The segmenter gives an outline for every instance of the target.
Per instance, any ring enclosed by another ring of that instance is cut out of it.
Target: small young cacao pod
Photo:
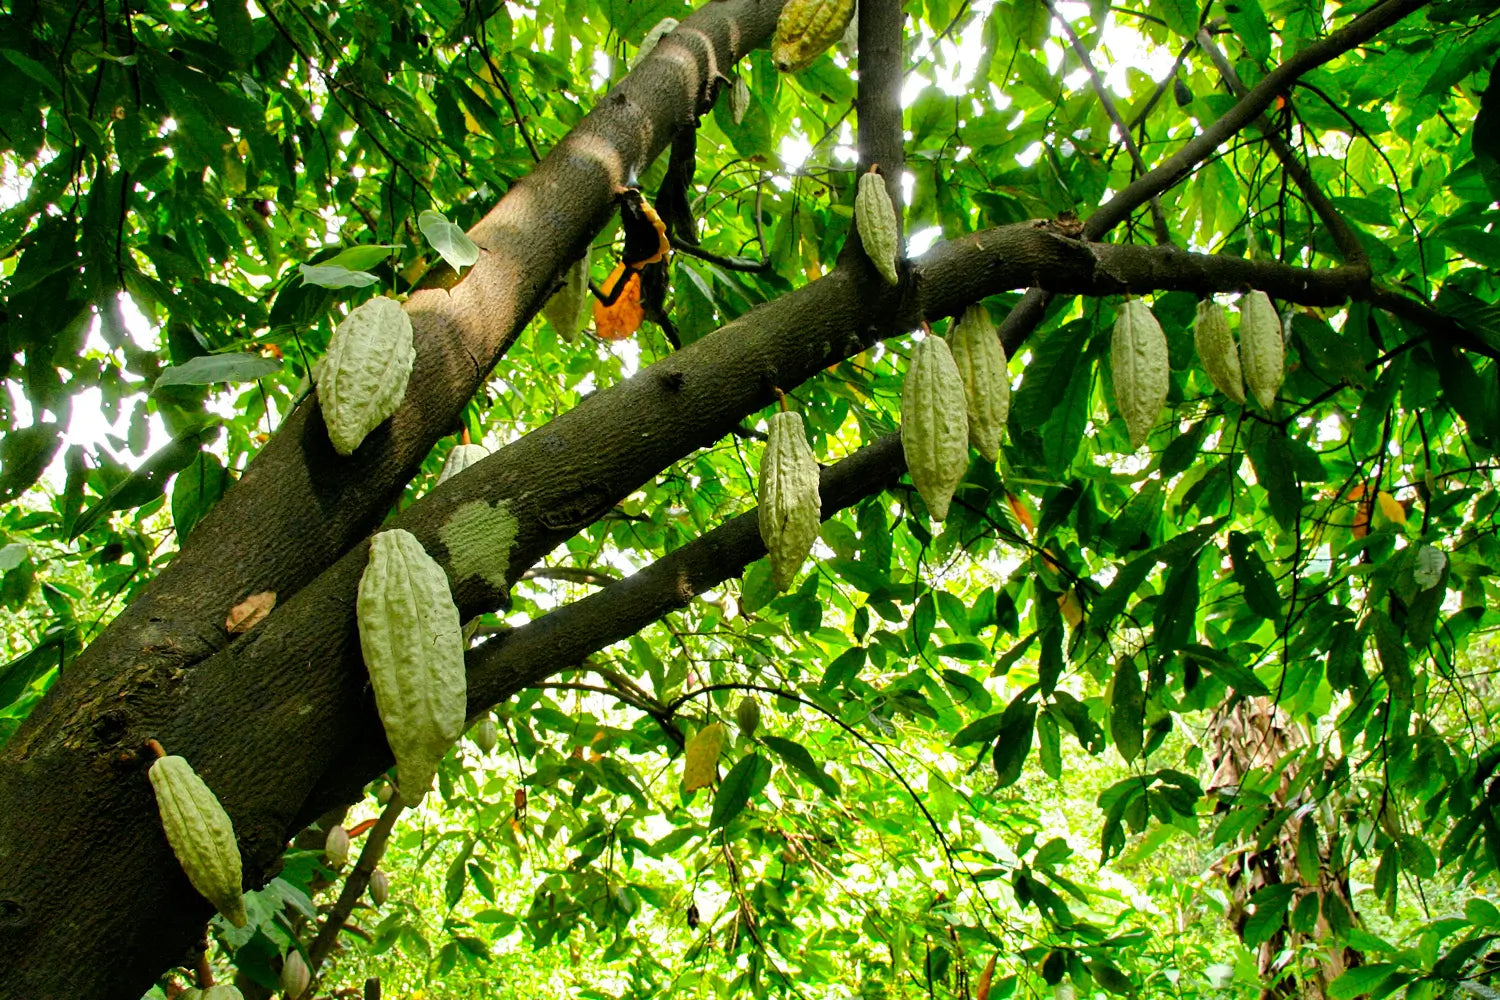
[[[949,337],[949,345],[964,388],[970,441],[987,462],[996,462],[1000,444],[1008,419],[1010,400],[1010,384],[1007,359],[995,326],[983,304],[973,304],[955,321]]]
[[[741,73],[736,75],[734,83],[730,90],[729,105],[733,122],[737,125],[741,124],[750,105],[751,95],[745,75]]]
[[[841,38],[854,13],[857,0],[788,0],[779,14],[771,48],[772,58],[778,70],[784,73],[798,72],[808,67],[828,48]]]
[[[387,781],[383,781],[377,790],[376,795],[377,802],[383,805],[388,803],[391,799],[394,793],[393,786]]]
[[[544,315],[565,342],[573,342],[586,323],[592,298],[588,285],[590,266],[590,257],[587,253],[568,268],[562,284],[543,306]]]
[[[381,907],[387,899],[389,892],[389,879],[386,873],[381,869],[377,869],[371,873],[368,888],[369,894],[374,906]]]
[[[747,737],[753,736],[758,727],[761,716],[761,710],[759,704],[751,697],[747,697],[741,699],[736,708],[736,724],[743,735]]]
[[[897,264],[899,249],[898,242],[898,219],[883,178],[873,170],[859,177],[855,206],[857,229],[865,254],[888,285],[895,285],[898,281]]]
[[[1284,378],[1284,344],[1280,317],[1267,295],[1256,289],[1244,296],[1240,303],[1240,361],[1246,386],[1263,408],[1268,410],[1275,404],[1276,394]]]
[[[767,444],[760,468],[758,521],[760,533],[770,558],[773,581],[778,590],[783,591],[790,586],[808,555],[817,536],[821,519],[818,464],[806,439],[801,414],[783,410],[770,417]]]
[[[947,342],[929,335],[914,346],[904,384],[901,411],[901,434],[903,449],[912,481],[936,521],[945,520],[952,496],[968,468],[968,425],[963,383]]]
[[[494,749],[498,742],[498,728],[493,718],[486,717],[475,726],[472,733],[473,740],[481,752],[488,753]]]
[[[157,802],[167,840],[193,887],[206,898],[236,927],[246,927],[247,920],[242,891],[242,863],[231,820],[207,785],[181,756],[164,756],[154,761],[148,772]]]
[[[437,481],[438,485],[489,455],[489,450],[482,445],[474,444],[457,444],[449,451]]]
[[[371,540],[369,560],[360,582],[356,605],[360,642],[386,736],[396,760],[397,785],[406,804],[415,805],[426,794],[441,759],[463,731],[466,713],[466,680],[461,622],[443,568],[425,552],[417,538],[401,528],[377,533]]]
[[[330,829],[325,839],[324,853],[326,860],[330,867],[337,869],[347,863],[350,849],[350,839],[347,830],[340,824]]]
[[[1237,404],[1243,405],[1246,400],[1238,350],[1230,330],[1226,313],[1222,305],[1208,297],[1198,302],[1194,325],[1194,339],[1198,356],[1214,386]]]
[[[287,1000],[296,1000],[304,994],[311,981],[310,969],[300,952],[295,949],[287,953],[284,959],[280,975],[280,985]]]
[[[415,357],[412,324],[404,309],[394,300],[379,295],[354,308],[337,327],[317,372],[318,394],[323,415],[334,449],[341,455],[351,455],[367,434],[396,411],[403,399]]]
[[[1139,448],[1146,440],[1166,399],[1169,383],[1169,362],[1166,338],[1159,324],[1144,300],[1131,298],[1118,308],[1113,334],[1111,353],[1115,397],[1128,430],[1132,448]]]

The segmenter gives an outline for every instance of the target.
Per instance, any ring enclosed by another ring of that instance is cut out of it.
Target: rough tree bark
[[[767,39],[778,4],[723,0],[696,13],[475,230],[486,262],[451,292],[425,292],[409,306],[421,332],[412,390],[401,412],[348,462],[334,458],[313,406],[294,414],[158,580],[61,680],[0,756],[0,997],[102,996],[133,1000],[198,939],[210,909],[183,878],[159,830],[139,748],[148,736],[189,758],[220,795],[241,838],[249,887],[264,884],[291,833],[330,805],[352,799],[389,762],[358,652],[352,600],[371,531],[411,472],[607,214],[614,186],[650,161],[738,55]],[[893,291],[850,267],[764,306],[586,402],[447,483],[397,516],[446,565],[465,617],[492,609],[504,601],[507,582],[668,465],[730,431],[741,419],[836,361],[995,292],[1037,285],[1060,293],[1101,295],[1155,289],[1222,291],[1253,285],[1290,301],[1319,305],[1383,295],[1362,266],[1322,271],[1069,239],[1041,222],[986,231],[933,248]],[[741,517],[630,578],[471,652],[471,715],[653,621],[760,555],[759,541]],[[1263,82],[1183,154],[1142,178],[1105,207],[1096,237],[1181,176],[1275,98]],[[826,513],[886,486],[901,469],[886,440],[826,471]],[[1420,0],[1385,0],[1321,43],[1297,72],[1333,58],[1421,5]],[[236,600],[267,588],[279,592],[282,604],[255,630],[230,644],[219,623]],[[1012,349],[1030,328],[1011,326]]]

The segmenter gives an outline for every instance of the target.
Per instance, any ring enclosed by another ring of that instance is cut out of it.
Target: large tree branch
[[[272,590],[282,603],[379,525],[436,441],[450,432],[464,405],[614,211],[616,188],[646,169],[682,124],[704,109],[719,77],[746,53],[769,40],[781,3],[726,0],[706,5],[684,21],[470,231],[486,253],[453,288],[419,291],[406,303],[416,337],[416,364],[402,406],[348,458],[333,452],[314,396],[299,405],[250,464],[244,475],[184,541],[180,552],[75,662],[4,750],[15,757],[31,754],[90,687],[127,670],[150,673],[149,689],[177,670],[224,648],[230,638],[221,625],[230,608],[248,595]]]

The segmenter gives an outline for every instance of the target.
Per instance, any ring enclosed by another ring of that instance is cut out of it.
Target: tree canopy
[[[513,995],[890,997],[1493,994],[1500,789],[1491,674],[1500,404],[1500,5],[1494,0],[1157,0],[1135,5],[1046,0],[864,0],[850,25],[788,60],[777,21],[843,24],[849,0],[676,0],[17,2],[0,12],[0,294],[0,591],[8,661],[0,669],[0,997],[167,995],[220,980],[263,998],[294,961],[314,971],[308,997],[359,986],[363,959],[399,951],[429,996]],[[408,530],[445,573],[464,631],[468,725],[420,807],[390,794],[392,758],[362,655],[355,599],[375,531]],[[971,451],[948,512],[907,474],[902,401],[917,344],[952,336],[962,314],[1004,345],[1011,393],[998,460]],[[376,295],[398,300],[414,331],[414,364],[398,406],[346,456],[330,443],[321,363],[340,320]],[[184,757],[225,807],[242,857],[248,926],[216,917],[172,855],[146,773],[157,751]],[[820,523],[811,556],[779,590],[756,510],[771,415],[796,412],[819,467]],[[855,193],[872,171],[897,210],[894,284],[872,261],[883,241]],[[1203,316],[1225,309],[1249,391],[1204,368]]]

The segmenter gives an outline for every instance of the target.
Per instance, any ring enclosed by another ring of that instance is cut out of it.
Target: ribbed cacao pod
[[[1165,402],[1169,385],[1169,362],[1166,338],[1145,300],[1133,299],[1125,302],[1118,309],[1114,328],[1111,353],[1115,398],[1128,430],[1132,448],[1138,448],[1145,442]]]
[[[498,742],[498,731],[497,726],[493,718],[486,717],[475,726],[472,733],[473,740],[481,752],[488,753],[494,749]]]
[[[760,533],[770,558],[773,583],[782,592],[790,586],[808,555],[817,536],[821,519],[818,465],[805,436],[801,414],[784,410],[770,417],[767,444],[760,468],[758,521]]]
[[[482,445],[474,444],[457,444],[449,451],[437,481],[438,485],[489,455],[489,450]]]
[[[855,206],[857,228],[865,254],[887,284],[894,285],[898,282],[897,264],[899,248],[898,233],[899,225],[894,206],[881,176],[872,170],[859,177]]]
[[[324,853],[326,860],[330,867],[337,869],[347,863],[350,849],[350,840],[348,832],[343,826],[337,825],[330,829],[325,839]]]
[[[389,892],[389,878],[383,870],[377,869],[371,873],[368,888],[369,894],[374,906],[381,907],[387,899]]]
[[[301,953],[294,949],[288,953],[284,959],[280,975],[280,983],[285,996],[291,1000],[301,997],[306,992],[311,980],[311,974],[308,966]]]
[[[968,420],[962,380],[947,343],[939,337],[928,336],[915,345],[904,383],[901,413],[902,444],[912,482],[936,520],[945,520],[952,496],[968,468]]]
[[[1194,324],[1195,345],[1200,361],[1214,386],[1237,404],[1243,405],[1246,399],[1238,349],[1231,333],[1224,307],[1211,299],[1202,299],[1198,304]]]
[[[193,887],[206,898],[236,927],[246,927],[247,920],[242,891],[242,863],[231,821],[213,793],[183,757],[165,756],[155,761],[147,771],[157,802],[167,840]]]
[[[1240,301],[1240,362],[1247,388],[1264,409],[1271,410],[1284,377],[1284,344],[1280,317],[1267,295],[1257,290],[1246,294]]]
[[[771,46],[772,59],[780,72],[787,73],[798,72],[810,66],[823,52],[840,39],[854,13],[857,0],[790,0],[781,8]]]
[[[1006,355],[988,311],[979,303],[969,307],[954,324],[949,337],[949,344],[965,393],[969,440],[987,462],[995,463],[1008,418],[1010,399],[1010,382]]]
[[[753,736],[759,725],[761,716],[761,710],[759,704],[752,697],[744,697],[736,707],[736,724],[743,735],[747,737]]]
[[[441,759],[463,731],[466,712],[466,681],[461,623],[443,568],[425,552],[417,538],[401,528],[377,533],[371,540],[369,560],[360,582],[356,606],[361,647],[385,732],[396,761],[397,785],[406,804],[415,805],[426,794]]]
[[[397,410],[404,396],[415,357],[412,322],[397,301],[379,295],[354,308],[337,327],[317,371],[319,401],[330,439],[339,455],[351,455],[367,434]]]
[[[592,299],[588,286],[590,267],[590,256],[586,254],[568,268],[560,288],[551,296],[543,307],[544,315],[565,342],[573,342],[586,323],[589,313],[588,307]]]

